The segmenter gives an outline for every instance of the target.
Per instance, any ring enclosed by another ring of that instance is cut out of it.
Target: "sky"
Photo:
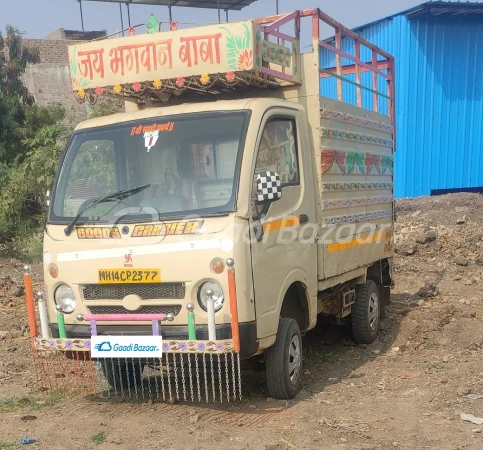
[[[27,38],[42,38],[60,28],[72,30],[82,30],[78,0],[0,0],[0,30],[4,30],[7,24],[12,25],[25,33]],[[318,7],[338,21],[349,27],[355,27],[412,7],[424,2],[424,0],[324,0],[279,0],[279,12],[289,12],[295,9],[305,9]],[[119,5],[83,0],[84,26],[86,31],[107,29],[109,34],[115,33],[121,29]],[[201,25],[217,22],[218,14],[216,10],[208,10],[173,7],[173,19],[179,22],[193,22]],[[259,0],[239,12],[230,12],[229,20],[243,20],[275,14],[275,0]],[[130,7],[132,25],[144,24],[153,12],[160,21],[168,21],[168,12],[165,6],[135,6]],[[127,29],[127,16],[126,9],[123,5],[124,24]]]

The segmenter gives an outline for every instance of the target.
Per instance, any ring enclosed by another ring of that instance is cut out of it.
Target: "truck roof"
[[[249,109],[254,102],[265,102],[269,100],[262,98],[247,98],[249,99],[227,100],[220,100],[211,102],[191,103],[185,103],[174,106],[154,107],[132,112],[120,113],[107,116],[90,119],[80,123],[74,130],[80,130],[111,125],[126,122],[145,119],[153,117],[159,117],[180,114],[201,112],[208,111],[227,111]],[[271,105],[275,99],[270,99]]]

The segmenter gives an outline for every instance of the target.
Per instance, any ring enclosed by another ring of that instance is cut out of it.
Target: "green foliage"
[[[39,50],[22,47],[22,34],[15,27],[7,26],[4,38],[0,32],[0,159],[8,165],[17,161],[22,152],[22,148],[19,138],[19,132],[24,124],[26,116],[26,109],[34,103],[34,99],[30,95],[27,89],[21,81],[21,77],[25,72],[27,64],[39,62]]]
[[[91,437],[91,441],[98,445],[103,444],[106,438],[106,434],[105,432],[101,432],[92,436]]]
[[[124,111],[124,102],[121,100],[110,98],[107,98],[100,100],[93,106],[92,111],[89,118],[94,118],[106,116]]]
[[[51,107],[43,107],[31,106],[28,110],[23,134],[27,137],[21,141],[24,153],[23,162],[12,164],[9,168],[4,164],[0,166],[0,241],[15,238],[20,241],[17,246],[20,250],[25,249],[25,254],[31,254],[31,259],[35,259],[37,252],[41,250],[41,240],[38,233],[44,221],[46,210],[46,191],[51,188],[56,171],[66,130],[55,122],[64,119],[64,110],[57,106]]]

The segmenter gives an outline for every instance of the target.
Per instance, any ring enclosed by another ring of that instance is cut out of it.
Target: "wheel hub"
[[[373,293],[370,297],[368,304],[368,308],[369,308],[368,312],[369,324],[370,329],[373,333],[377,328],[377,324],[379,316],[379,304],[377,294]]]
[[[289,351],[289,365],[288,363],[289,371],[289,376],[291,384],[294,385],[296,384],[299,376],[301,363],[301,345],[299,335],[294,335],[291,340]]]

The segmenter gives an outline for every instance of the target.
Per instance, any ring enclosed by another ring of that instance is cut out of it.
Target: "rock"
[[[478,400],[483,398],[483,395],[475,394],[468,394],[464,396],[466,397],[464,398],[467,398],[471,400]]]
[[[417,251],[417,245],[415,244],[408,244],[397,248],[397,253],[398,253],[405,256],[410,256],[414,255]]]
[[[482,425],[483,423],[483,418],[479,418],[471,414],[460,413],[460,418],[461,420],[470,422],[476,425]]]
[[[481,433],[481,429],[473,429],[472,432],[475,433]]]
[[[436,234],[434,231],[430,230],[431,231],[423,232],[419,233],[417,237],[416,238],[416,242],[420,244],[424,244],[428,243],[433,242],[436,240]]]
[[[343,443],[347,442],[347,439],[346,438],[342,438],[339,440]]]
[[[426,300],[421,299],[416,301],[411,302],[411,306],[416,307],[420,307],[424,306],[426,302],[424,301]]]
[[[4,339],[9,337],[10,336],[10,332],[8,331],[0,331],[0,339]]]
[[[329,378],[328,381],[328,382],[332,384],[337,382],[338,380],[338,378],[334,377],[333,378]]]
[[[13,292],[12,296],[17,297],[22,297],[24,295],[25,291],[24,287],[23,285],[19,285],[15,291]]]
[[[377,349],[373,350],[372,349],[372,353],[376,355],[380,354],[381,351]]]
[[[443,364],[444,363],[448,363],[449,361],[449,356],[446,355],[442,357]]]
[[[189,417],[190,424],[191,423],[197,423],[199,419],[199,414],[196,414]]]
[[[368,345],[366,344],[359,344],[358,347],[363,349],[367,349]]]
[[[24,415],[26,416],[22,416],[21,419],[23,421],[32,421],[37,419],[37,417],[33,415]]]
[[[421,211],[422,210],[418,210],[412,214],[413,219],[414,218],[420,215]]]
[[[432,298],[437,296],[439,292],[437,286],[432,283],[426,283],[423,287],[419,289],[418,294],[419,297],[424,298]]]
[[[397,442],[393,442],[392,444],[394,448],[397,448],[399,445],[399,443]]]
[[[463,257],[459,256],[455,258],[454,262],[458,265],[463,267],[467,267],[469,263],[467,259]]]
[[[458,213],[460,213],[469,212],[469,208],[466,206],[462,206],[464,207],[455,207],[455,211]]]
[[[483,266],[483,254],[479,255],[475,260],[475,262],[479,265]]]
[[[350,376],[351,379],[356,379],[365,377],[367,375],[363,372],[358,373],[352,374]]]

